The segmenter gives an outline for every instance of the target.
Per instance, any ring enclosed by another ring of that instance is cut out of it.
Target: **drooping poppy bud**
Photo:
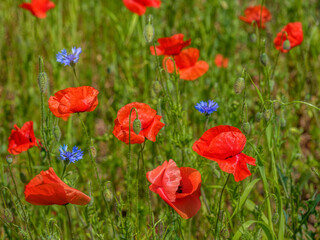
[[[9,165],[12,164],[13,160],[13,159],[12,155],[7,155],[6,158],[6,160]]]
[[[289,40],[285,40],[283,43],[283,49],[286,50],[290,50],[291,48],[290,41]]]
[[[258,122],[262,119],[263,115],[263,113],[259,112],[257,112],[255,116],[255,120]]]
[[[136,118],[133,122],[133,128],[134,132],[138,135],[140,132],[142,128],[141,127],[141,121],[140,120]]]
[[[265,109],[264,116],[265,120],[268,121],[270,120],[271,116],[271,112],[268,108],[266,111]]]

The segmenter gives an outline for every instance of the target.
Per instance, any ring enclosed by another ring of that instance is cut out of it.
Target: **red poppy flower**
[[[257,6],[252,6],[245,9],[245,16],[239,16],[239,19],[249,24],[256,23],[259,28],[265,28],[265,23],[271,20],[272,16],[268,9],[266,7],[262,7],[262,12],[261,10],[261,6],[259,5]],[[261,20],[261,24],[260,26],[260,22]]]
[[[255,166],[255,159],[242,153],[246,142],[246,138],[244,134],[237,128],[231,126],[223,125],[221,126],[214,127],[208,130],[202,135],[200,139],[196,141],[193,145],[193,150],[202,156],[209,159],[217,162],[222,171],[233,174],[236,182],[240,181],[251,175],[251,173],[246,165],[249,164]]]
[[[160,46],[156,46],[156,51],[157,55],[178,55],[184,47],[189,46],[191,42],[191,38],[186,41],[183,40],[184,36],[183,34],[176,34],[170,37],[160,38],[158,40]],[[151,45],[150,50],[153,55],[155,55],[155,51],[153,46],[152,47]]]
[[[34,205],[51,205],[55,204],[60,205],[65,205],[69,203],[79,205],[85,205],[92,201],[90,197],[80,191],[70,187],[67,185],[57,176],[52,168],[46,171],[43,171],[32,179],[25,187],[25,191],[24,192],[26,201]]]
[[[190,48],[184,50],[178,55],[174,57],[174,60],[176,64],[176,69],[179,74],[180,74],[180,78],[184,80],[194,80],[198,78],[204,74],[208,71],[209,67],[208,63],[204,61],[198,61],[199,57],[199,50],[195,48]],[[167,67],[167,71],[170,73],[174,73],[174,64],[172,60],[168,59],[168,56],[166,56],[163,61],[163,66],[165,69],[165,63]]]
[[[224,67],[222,68],[227,68],[228,64],[228,60],[229,62],[228,58],[224,58],[223,55],[219,54],[217,54],[215,58],[215,63],[218,68]]]
[[[98,104],[98,100],[97,96],[100,92],[94,88],[90,86],[80,86],[82,87],[70,88],[65,89],[57,92],[52,96],[48,100],[50,111],[57,117],[67,120],[70,114],[80,112],[90,112],[94,110]]]
[[[146,176],[148,180],[151,184],[149,187],[150,190],[160,195],[160,197],[178,213],[182,218],[187,219],[193,217],[199,210],[201,206],[201,202],[199,198],[201,194],[201,174],[195,169],[187,167],[182,167],[178,168],[176,164],[173,160],[169,160],[169,162],[165,161],[162,165],[151,171],[147,172]]]
[[[32,14],[38,18],[45,18],[46,16],[46,12],[51,9],[55,7],[55,4],[49,0],[31,0],[31,3],[23,3],[19,6],[22,8],[29,10]]]
[[[303,40],[303,31],[301,22],[295,22],[293,23],[289,23],[279,32],[274,40],[274,44],[276,48],[282,52],[286,53],[287,52],[294,47],[295,47],[301,44]],[[290,48],[289,50],[283,49],[283,43],[286,41],[284,40],[289,40],[290,44]]]
[[[136,118],[136,114],[135,110],[132,111],[131,118],[131,131],[130,136],[131,144],[140,144],[144,142],[146,138],[154,142],[159,131],[165,124],[160,121],[162,116],[156,115],[157,112],[148,105],[143,103],[134,102],[129,104],[128,104],[123,107],[118,111],[117,116],[114,122],[115,124],[114,128],[113,133],[119,140],[129,144],[129,118],[130,112],[133,107],[137,109],[138,113],[138,117],[141,122],[141,130],[139,134],[136,134],[133,130],[133,122]]]
[[[123,0],[123,2],[125,5],[130,11],[135,13],[141,16],[142,15],[146,12],[146,8],[149,7],[159,8],[161,4],[161,1],[159,0]]]
[[[26,151],[34,146],[38,146],[38,145],[37,141],[41,142],[40,141],[36,139],[34,134],[33,127],[33,121],[29,121],[24,124],[21,129],[16,125],[14,125],[15,130],[14,128],[11,132],[11,134],[8,139],[9,141],[8,152],[15,155],[19,154],[22,152]]]

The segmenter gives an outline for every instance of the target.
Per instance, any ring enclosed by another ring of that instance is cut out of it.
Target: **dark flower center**
[[[175,192],[179,193],[182,193],[182,187],[183,186],[179,185],[178,190]]]

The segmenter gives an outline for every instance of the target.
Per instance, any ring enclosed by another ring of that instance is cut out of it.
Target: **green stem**
[[[64,162],[64,166],[63,171],[61,176],[61,180],[63,180],[64,176],[67,166],[68,165],[66,161],[68,160],[65,160]]]
[[[78,86],[80,83],[78,77],[76,73],[75,65],[73,63],[71,66],[73,70],[73,72]],[[74,84],[73,84],[74,86],[76,85]]]
[[[67,215],[68,219],[68,223],[70,232],[70,238],[73,240],[74,238],[73,237],[72,224],[70,215],[68,210],[67,205],[64,205]]]
[[[7,166],[9,166],[9,170],[12,180],[14,184],[15,192],[20,205],[24,216],[24,219],[27,229],[29,235],[31,240],[33,240],[33,238],[31,232],[29,228],[28,219],[24,209],[24,206],[23,206],[18,193],[16,183],[14,177],[12,173],[12,170],[10,164]]]
[[[217,238],[217,239],[219,238],[217,232],[218,234],[218,228],[217,230],[218,224],[218,223],[220,216],[220,212],[222,197],[224,190],[227,184],[230,177],[230,174],[228,174],[228,176],[222,189],[220,196],[219,203],[218,207],[217,218],[215,226],[215,235]]]

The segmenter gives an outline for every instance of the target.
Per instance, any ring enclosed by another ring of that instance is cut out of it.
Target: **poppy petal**
[[[152,123],[146,128],[142,130],[142,134],[148,139],[151,141],[155,142],[156,141],[156,137],[158,133],[165,125],[165,124],[160,121],[162,117],[158,115],[157,114],[154,118]]]
[[[181,181],[180,185],[181,189],[179,189],[183,192],[179,193],[176,193],[176,198],[178,199],[183,198],[192,194],[199,188],[199,185],[201,185],[201,176],[200,172],[195,169],[188,167],[180,167]]]
[[[195,80],[203,75],[208,71],[209,67],[208,63],[204,61],[199,61],[192,67],[185,69],[183,69],[179,70],[180,76],[181,79],[186,80]]]
[[[118,118],[113,122],[115,122],[115,126],[113,132],[114,136],[119,139],[119,140],[124,142],[127,144],[129,144],[129,132],[128,128],[124,128],[119,122]],[[131,131],[130,136],[131,145],[132,144],[140,144],[144,142],[145,141],[145,137],[140,133],[138,136],[134,131]]]

